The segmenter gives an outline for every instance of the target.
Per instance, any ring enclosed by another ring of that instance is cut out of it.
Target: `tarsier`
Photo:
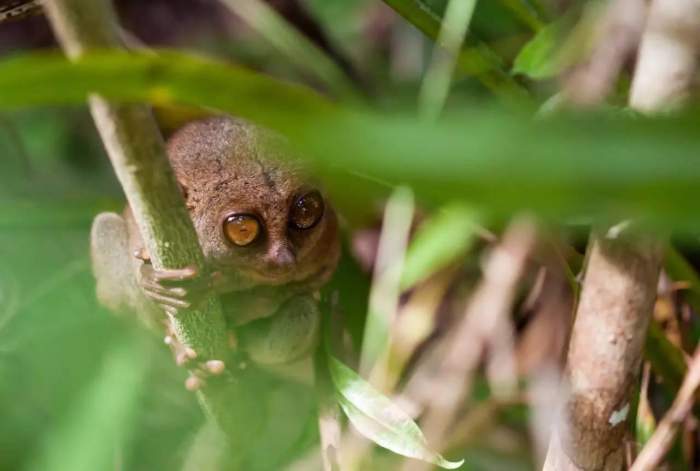
[[[205,269],[199,274],[194,269],[156,270],[151,265],[129,206],[122,214],[102,213],[94,220],[91,236],[91,250],[98,297],[103,304],[116,311],[136,311],[149,325],[156,326],[166,319],[163,310],[177,316],[177,309],[184,308],[204,297],[200,295],[211,290],[220,297],[228,329],[236,340],[233,345],[259,364],[281,364],[303,358],[315,344],[319,326],[318,291],[329,279],[336,267],[340,251],[336,214],[319,189],[311,185],[300,163],[281,155],[280,137],[246,122],[228,117],[217,117],[190,123],[174,134],[167,143],[167,153],[183,195],[205,257]]]

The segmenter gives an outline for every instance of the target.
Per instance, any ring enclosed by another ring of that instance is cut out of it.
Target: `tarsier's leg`
[[[266,365],[273,365],[292,362],[299,359],[309,353],[315,346],[319,338],[320,312],[317,301],[311,295],[301,295],[292,298],[285,302],[273,316],[255,321],[238,328],[238,337],[241,349],[245,351],[255,363]]]
[[[93,221],[90,240],[92,265],[97,287],[97,296],[100,303],[115,311],[133,310],[132,301],[137,294],[138,289],[134,276],[129,249],[129,238],[126,220],[119,215],[114,213],[100,213]]]

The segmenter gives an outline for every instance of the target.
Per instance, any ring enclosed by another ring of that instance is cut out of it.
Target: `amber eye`
[[[226,238],[235,245],[240,246],[247,246],[257,239],[261,231],[261,224],[255,216],[248,214],[234,214],[229,216],[224,220],[223,227]]]
[[[312,191],[298,198],[291,207],[290,214],[290,222],[292,226],[298,229],[303,230],[309,229],[315,226],[320,220],[324,212],[324,204],[323,199],[318,191]]]

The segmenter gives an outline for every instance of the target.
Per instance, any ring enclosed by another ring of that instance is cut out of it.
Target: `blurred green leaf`
[[[82,470],[89,471],[114,468],[115,453],[133,418],[147,364],[143,359],[143,350],[132,341],[118,346],[108,352],[102,371],[78,401],[74,404],[74,408],[60,425],[49,433],[45,444],[30,469],[45,471],[62,470],[78,471]]]
[[[544,26],[542,19],[543,15],[541,6],[538,1],[526,0],[500,0],[503,4],[513,12],[520,20],[523,23],[529,27],[534,31],[540,31]]]
[[[436,465],[446,469],[456,469],[463,464],[464,460],[456,462],[446,460],[439,454],[429,449],[425,437],[411,417],[373,388],[353,371],[333,356],[329,356],[329,366],[332,380],[338,395],[340,405],[350,421],[361,434],[383,447],[403,456],[422,460]]]
[[[564,34],[570,27],[570,18],[564,16],[562,19],[555,21],[540,29],[530,41],[522,47],[514,62],[512,72],[518,74],[522,74],[534,79],[542,79],[554,77],[560,73],[566,64],[562,60],[559,50]]]
[[[92,197],[94,198],[75,198],[55,197],[51,199],[37,196],[33,198],[6,198],[0,201],[0,229],[52,228],[53,229],[69,227],[89,227],[95,215],[101,211],[120,210],[125,202],[114,199]]]
[[[439,123],[427,123],[414,116],[387,116],[364,109],[351,109],[332,102],[305,88],[281,82],[238,67],[183,54],[128,54],[111,52],[95,55],[72,65],[58,56],[29,55],[0,62],[0,106],[15,107],[37,104],[83,102],[90,90],[120,100],[198,105],[219,109],[285,132],[326,177],[330,187],[343,188],[357,184],[359,174],[371,180],[411,186],[418,198],[430,205],[463,199],[484,213],[484,217],[506,217],[517,211],[534,210],[546,218],[573,218],[583,216],[615,220],[629,217],[664,225],[664,230],[696,231],[700,226],[694,202],[700,198],[699,138],[696,131],[700,116],[696,109],[678,116],[633,119],[616,115],[595,114],[579,116],[561,114],[554,120],[533,120],[531,115],[479,106],[441,119]],[[354,204],[368,212],[373,207],[366,192],[354,191]]]
[[[635,423],[635,430],[636,442],[642,447],[646,444],[653,434],[656,427],[656,421],[647,395],[649,390],[642,389],[640,393],[639,403],[637,409],[637,413]]]
[[[386,201],[381,233],[378,246],[369,300],[369,307],[366,321],[360,358],[360,371],[367,376],[376,367],[377,362],[389,347],[391,327],[396,317],[398,311],[400,291],[400,281],[406,248],[408,244],[415,207],[414,195],[410,189],[399,186]]]
[[[305,71],[310,72],[318,78],[331,90],[335,91],[340,97],[359,99],[356,88],[342,69],[323,51],[291,25],[268,4],[260,0],[248,0],[244,2],[236,0],[219,0],[257,31],[278,49]]]
[[[401,282],[401,286],[404,290],[424,280],[464,255],[471,245],[474,238],[477,220],[476,212],[467,206],[460,204],[455,204],[439,209],[434,216],[420,225],[413,238],[407,252]]]
[[[448,96],[455,66],[455,60],[468,31],[477,1],[473,0],[449,0],[445,10],[438,38],[441,48],[433,48],[430,64],[425,72],[418,99],[419,103],[419,109],[422,115],[433,120],[439,117]]]

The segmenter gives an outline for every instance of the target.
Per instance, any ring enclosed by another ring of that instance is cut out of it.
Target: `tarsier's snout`
[[[296,268],[297,258],[294,248],[285,243],[275,243],[270,246],[263,258],[266,268],[272,273],[280,275],[291,272]]]

